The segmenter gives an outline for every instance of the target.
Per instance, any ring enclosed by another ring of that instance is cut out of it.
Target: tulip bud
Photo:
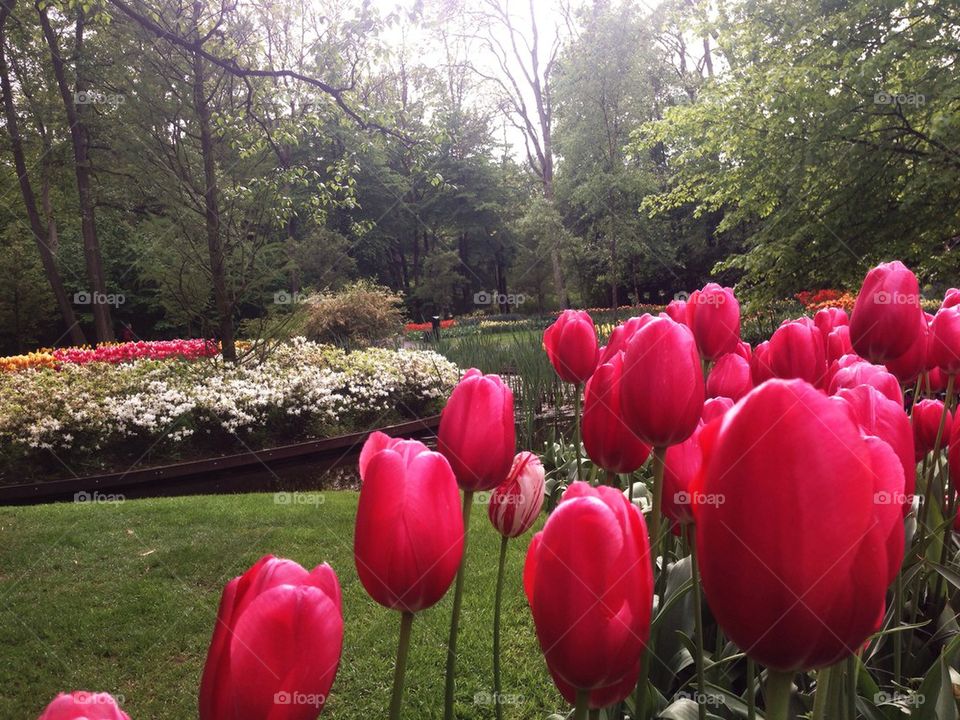
[[[772,335],[764,358],[774,377],[785,379],[801,379],[820,388],[826,373],[826,363],[822,335],[812,322],[792,321],[783,324]]]
[[[918,318],[919,329],[917,339],[904,354],[886,362],[886,367],[902,384],[913,384],[921,374],[926,371],[930,344],[930,331],[928,323],[925,317],[921,314]]]
[[[677,298],[673,300],[666,306],[665,311],[668,316],[677,323],[686,324],[688,316],[688,304],[686,300]]]
[[[550,361],[558,375],[564,381],[576,384],[582,384],[591,376],[598,362],[598,343],[593,320],[586,311],[565,310],[551,326],[544,333],[543,343]]]
[[[917,339],[918,329],[917,317],[921,312],[918,280],[911,271],[899,261],[889,263],[882,263],[868,272],[857,298],[850,322],[850,333],[853,346],[858,354],[874,363],[883,363],[903,355]]]
[[[944,409],[943,401],[931,399],[917,401],[913,406],[911,420],[914,434],[915,448],[916,453],[915,458],[918,462],[926,455],[934,449]],[[953,419],[952,412],[948,410],[940,444],[940,450],[946,449],[951,437]]]
[[[694,523],[693,507],[695,498],[692,489],[694,480],[701,472],[702,458],[699,427],[688,439],[667,449],[664,462],[664,479],[662,505],[662,513],[673,522],[681,525]]]
[[[701,356],[713,360],[724,354],[734,352],[740,339],[740,308],[732,289],[722,287],[715,283],[709,283],[703,289],[692,294],[687,304],[687,321],[694,334]]]
[[[615,327],[611,333],[606,346],[601,349],[599,364],[601,365],[609,362],[612,357],[625,350],[628,342],[639,329],[654,318],[648,314],[643,315],[630,318],[623,323]]]
[[[362,482],[355,529],[354,556],[360,581],[373,599],[385,607],[414,613],[431,606],[443,597],[456,575],[463,554],[464,530],[459,494],[453,472],[444,456],[430,451],[420,443],[397,441],[392,445],[370,456],[362,473]]]
[[[870,385],[876,388],[887,397],[902,407],[903,399],[901,387],[896,377],[887,371],[884,367],[860,360],[845,367],[837,369],[829,383],[829,394],[835,394],[840,388],[851,388],[861,385]]]
[[[649,456],[650,447],[637,437],[624,422],[621,405],[621,382],[623,366],[623,352],[612,357],[608,362],[599,366],[585,387],[582,426],[583,443],[589,457],[598,465],[609,472],[620,473],[630,473],[638,469]]]
[[[687,327],[661,316],[651,321],[638,331],[630,341],[625,354],[620,392],[620,399],[623,416],[628,427],[644,442],[654,447],[664,447],[681,442],[691,435],[698,424],[704,400],[704,383],[699,356],[693,335]]]
[[[904,493],[904,513],[909,512],[911,499],[915,489],[916,462],[914,444],[914,436],[909,416],[905,412],[902,402],[897,402],[884,395],[875,387],[868,385],[860,385],[855,387],[841,389],[836,393],[837,397],[847,403],[853,412],[854,417],[864,434],[876,436],[888,444],[894,451],[902,469]]]
[[[550,515],[543,530],[534,536],[527,553],[523,582],[541,648],[553,676],[578,690],[598,690],[629,681],[636,683],[636,671],[649,635],[652,606],[653,582],[646,527],[639,509],[613,487],[593,488],[586,483],[576,482],[569,486],[556,510]]]
[[[735,401],[739,399],[753,388],[750,366],[749,362],[740,355],[735,353],[729,353],[719,358],[711,369],[706,382],[706,389],[708,397],[728,397]]]
[[[849,326],[843,325],[834,329],[826,338],[826,355],[827,363],[831,364],[846,355],[855,355],[850,339]]]
[[[516,450],[513,393],[497,375],[483,375],[478,369],[469,369],[454,389],[442,412],[438,433],[437,450],[447,458],[461,488],[468,491],[491,490],[502,482],[509,472]]]
[[[831,307],[818,310],[814,317],[814,323],[821,332],[825,343],[831,332],[840,327],[848,327],[849,323],[849,318],[847,314],[842,308]]]
[[[960,289],[954,288],[949,288],[946,292],[943,301],[941,305],[941,309],[960,305]]]
[[[721,421],[705,426],[701,436],[705,466],[695,489],[716,502],[696,502],[694,510],[703,587],[709,607],[728,637],[753,659],[782,673],[824,667],[852,654],[874,630],[884,608],[893,545],[887,543],[901,508],[881,507],[876,498],[896,477],[888,471],[878,478],[881,466],[889,467],[889,454],[881,462],[846,408],[803,381],[771,380],[754,389]]]
[[[960,306],[956,305],[945,309],[941,309],[935,316],[930,327],[930,359],[934,365],[947,375],[956,375],[960,370]]]
[[[320,714],[336,675],[342,650],[343,628],[340,586],[330,565],[322,564],[309,573],[294,561],[265,556],[241,576],[230,581],[224,589],[201,683],[199,704],[201,720],[234,720],[315,718]],[[301,703],[290,704],[293,696],[303,699]]]
[[[754,386],[757,386],[774,377],[773,372],[768,361],[769,341],[763,341],[754,348],[750,361],[751,377]]]
[[[704,404],[701,419],[703,423],[708,423],[715,419],[724,415],[734,407],[734,401],[728,397],[714,397],[707,400]]]
[[[109,693],[92,693],[85,691],[75,691],[68,694],[60,693],[43,711],[37,720],[130,720],[129,716],[121,710],[115,699]]]
[[[533,452],[523,451],[516,455],[508,478],[492,492],[488,509],[489,518],[494,527],[503,537],[514,538],[524,533],[533,526],[543,505],[545,490],[545,471],[539,458]]]

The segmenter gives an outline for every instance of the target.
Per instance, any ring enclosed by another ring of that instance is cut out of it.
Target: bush
[[[401,334],[403,328],[402,295],[389,289],[366,280],[360,280],[335,293],[320,293],[310,296],[301,307],[304,317],[302,331],[308,339],[317,342],[349,347],[360,347],[380,344]]]

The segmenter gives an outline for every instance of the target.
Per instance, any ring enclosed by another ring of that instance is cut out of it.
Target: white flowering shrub
[[[349,352],[297,338],[278,347],[265,361],[226,366],[219,358],[196,360],[143,360],[117,365],[97,363],[0,373],[0,480],[19,483],[27,473],[67,475],[97,468],[122,469],[145,460],[197,457],[317,438],[373,427],[438,412],[457,379],[459,368],[443,357],[431,351],[371,349]]]

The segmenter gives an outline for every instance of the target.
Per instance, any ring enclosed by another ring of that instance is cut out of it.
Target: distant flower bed
[[[423,323],[407,323],[404,327],[404,331],[408,333],[417,332],[422,332],[431,331],[433,327],[432,323],[428,322]],[[454,326],[457,322],[453,319],[448,319],[444,320],[440,320],[440,329],[448,329]]]
[[[457,378],[459,369],[444,357],[430,351],[371,349],[349,352],[299,339],[279,347],[264,361],[225,365],[219,358],[180,354],[112,362],[64,362],[57,367],[41,366],[0,376],[0,479],[20,482],[25,471],[55,475],[127,468],[133,463],[212,455],[334,435],[437,412]]]
[[[64,364],[74,364],[81,365],[96,362],[116,364],[144,359],[159,360],[174,358],[189,360],[216,356],[220,351],[219,345],[216,341],[203,339],[180,339],[163,341],[144,341],[102,344],[95,347],[73,347],[38,351],[27,354],[0,358],[0,371],[15,371],[33,368],[57,368]]]

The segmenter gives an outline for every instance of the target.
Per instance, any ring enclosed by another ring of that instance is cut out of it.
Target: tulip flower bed
[[[351,353],[299,339],[277,347],[264,362],[249,361],[228,367],[218,359],[140,359],[119,363],[77,358],[58,367],[0,374],[0,480],[20,482],[31,476],[63,475],[65,465],[74,472],[129,468],[132,462],[148,463],[172,459],[201,457],[340,434],[437,412],[457,377],[457,368],[444,358],[430,351],[370,349]]]
[[[44,368],[58,368],[66,364],[108,363],[113,364],[130,362],[143,359],[161,360],[173,358],[185,360],[193,360],[216,356],[220,351],[219,344],[215,341],[200,339],[179,339],[164,341],[142,341],[118,343],[108,343],[92,347],[72,347],[42,350],[24,355],[0,357],[0,370],[11,371]]]
[[[259,553],[263,545],[286,554],[297,546],[272,537],[273,520],[244,553],[243,574],[224,584],[197,694],[200,720],[315,720],[325,708],[362,707],[364,717],[537,718],[557,710],[557,692],[576,720],[733,720],[891,720],[902,715],[925,720],[957,720],[960,596],[956,533],[960,533],[960,422],[955,421],[960,354],[960,290],[949,289],[934,316],[924,313],[917,277],[899,261],[870,269],[849,313],[834,305],[780,324],[756,347],[743,340],[740,305],[732,289],[710,283],[656,315],[635,316],[612,328],[602,348],[594,319],[586,311],[566,310],[543,333],[544,358],[573,401],[572,437],[556,439],[543,458],[518,447],[514,392],[509,382],[473,367],[462,375],[442,409],[435,452],[421,442],[372,433],[358,458],[361,487],[349,540],[328,537],[328,517],[300,530],[316,552],[308,565]],[[348,593],[357,585],[392,618],[377,634],[396,638],[395,661],[357,679],[354,632],[369,629],[369,603]],[[417,655],[438,648],[445,668],[443,691],[423,700]],[[40,720],[80,720],[91,697],[61,695]],[[517,548],[523,549],[522,618],[510,616],[520,594]],[[328,565],[344,546],[352,548],[353,569]],[[110,720],[127,720],[108,695],[97,695]],[[471,641],[478,633],[489,641],[490,654]],[[146,558],[162,542],[144,538]],[[477,539],[492,528],[500,545]],[[437,608],[441,610],[441,638],[434,633]],[[574,459],[554,463],[571,445]],[[541,691],[548,677],[556,691]]]

